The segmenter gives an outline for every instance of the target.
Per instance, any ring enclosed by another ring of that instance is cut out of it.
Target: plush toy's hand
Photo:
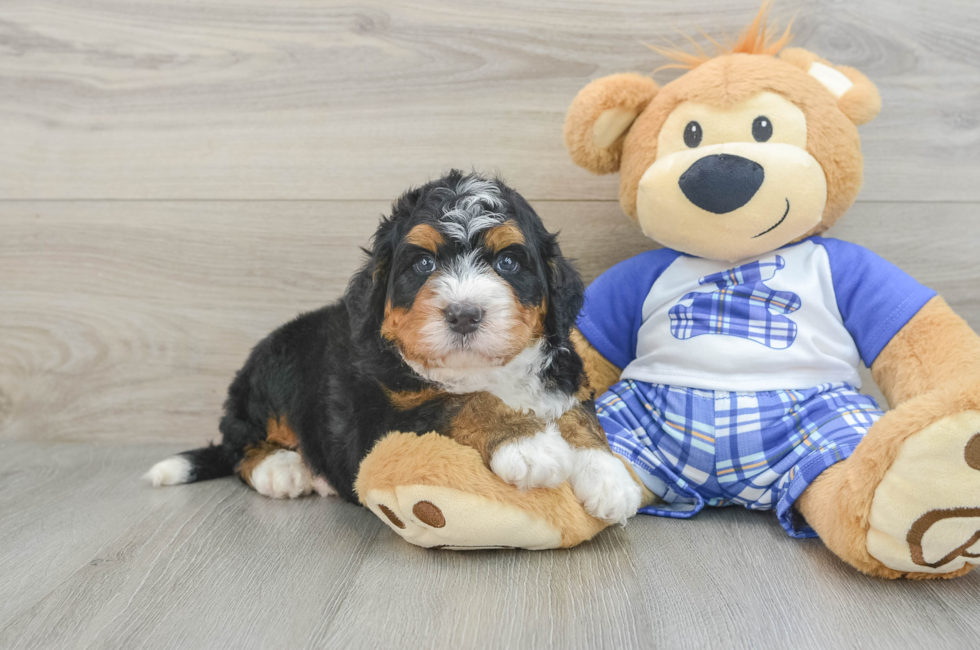
[[[547,522],[513,505],[498,502],[473,493],[440,486],[420,485],[398,486],[390,492],[370,491],[364,504],[406,541],[418,546],[451,550],[478,550],[502,548],[525,548],[533,551],[561,547],[561,531]]]
[[[544,430],[530,437],[524,437],[500,446],[492,455],[490,466],[494,473],[505,481],[523,490],[535,488],[554,488],[567,480],[572,470],[573,462],[573,453],[571,448],[563,438],[557,426],[550,423]]]
[[[378,443],[362,463],[355,486],[359,499],[397,534],[407,541],[418,546],[459,550],[468,549],[512,547],[534,549],[569,547],[591,538],[609,524],[588,515],[566,482],[553,489],[535,489],[524,491],[506,483],[487,468],[479,452],[444,436],[432,433],[419,436],[411,433],[391,433]]]

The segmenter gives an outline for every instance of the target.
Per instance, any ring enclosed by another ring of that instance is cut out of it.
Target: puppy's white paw
[[[263,495],[274,498],[294,498],[311,493],[313,488],[312,477],[298,452],[287,450],[280,450],[261,461],[251,473],[250,480],[256,491]]]
[[[568,478],[572,469],[573,455],[572,449],[562,437],[556,425],[552,423],[539,433],[501,446],[493,455],[490,465],[492,471],[505,481],[525,490],[532,488],[555,488]]]
[[[576,496],[591,515],[606,522],[625,524],[627,519],[636,514],[642,499],[642,491],[622,462],[608,451],[593,449],[575,449],[574,454],[574,466],[569,482]]]

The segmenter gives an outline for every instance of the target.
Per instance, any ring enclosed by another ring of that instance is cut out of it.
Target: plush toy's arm
[[[571,338],[576,351],[582,359],[584,364],[587,380],[583,386],[584,398],[591,392],[597,397],[606,392],[611,385],[619,381],[622,370],[603,357],[589,342],[578,329],[572,329]]]
[[[961,317],[955,314],[942,298],[937,296],[928,302],[895,336],[882,351],[872,365],[872,375],[892,408],[912,398],[943,386],[972,381],[980,381],[980,338]]]
[[[567,482],[554,489],[521,490],[504,482],[487,467],[477,450],[435,433],[420,435],[394,432],[382,439],[362,462],[355,486],[359,500],[402,538],[414,545],[458,550],[514,547],[532,549],[570,547],[589,539],[611,524],[589,516]]]

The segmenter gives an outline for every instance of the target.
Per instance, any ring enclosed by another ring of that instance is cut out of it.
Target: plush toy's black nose
[[[695,205],[706,211],[718,214],[723,214],[736,210],[749,202],[764,181],[764,168],[754,161],[739,156],[727,154],[717,154],[702,157],[680,176],[679,185],[685,196]]]
[[[475,305],[468,303],[453,303],[444,309],[445,318],[450,328],[457,333],[466,334],[475,331],[479,326],[483,318],[483,312],[481,308]]]

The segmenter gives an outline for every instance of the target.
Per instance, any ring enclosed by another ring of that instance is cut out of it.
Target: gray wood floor
[[[980,573],[945,583],[887,582],[865,578],[838,562],[818,541],[789,540],[771,515],[724,508],[681,521],[640,517],[573,551],[456,554],[424,551],[403,543],[367,511],[329,499],[267,501],[231,479],[154,491],[137,479],[157,459],[214,437],[224,390],[253,343],[281,321],[339,295],[380,215],[399,192],[454,165],[499,171],[532,201],[587,278],[652,245],[619,213],[615,179],[592,177],[569,163],[560,140],[566,104],[590,78],[620,70],[650,71],[663,62],[641,44],[685,32],[736,33],[757,8],[756,0],[588,2],[584,0],[347,2],[318,0],[6,0],[0,3],[0,648],[422,647],[974,647],[980,634]],[[939,291],[976,328],[980,328],[980,39],[980,7],[974,0],[785,1],[774,12],[796,20],[797,43],[866,72],[883,91],[883,116],[864,128],[866,186],[852,212],[830,234],[870,247]]]

